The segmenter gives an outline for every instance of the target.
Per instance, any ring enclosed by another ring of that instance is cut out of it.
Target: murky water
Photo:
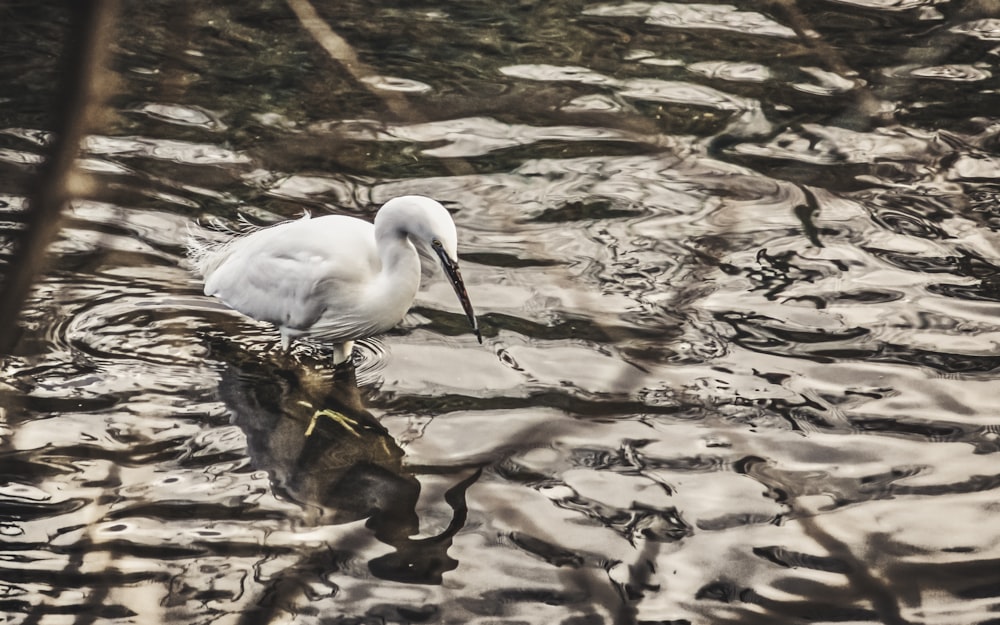
[[[845,623],[1000,623],[1000,419],[996,411],[1000,347],[1000,157],[997,153],[1000,10],[976,2],[843,0],[793,3],[315,3],[320,16],[349,44],[368,73],[362,81],[328,56],[284,3],[124,2],[113,54],[118,90],[104,134],[89,138],[82,163],[94,182],[87,197],[74,202],[48,271],[31,296],[17,352],[3,359],[0,383],[0,623]],[[323,366],[330,354],[314,344],[279,353],[276,334],[203,297],[183,258],[188,229],[274,223],[308,211],[370,217],[384,200],[407,192],[434,196],[454,211],[464,273],[487,340],[478,346],[447,284],[429,284],[400,329],[359,345],[356,377]],[[43,125],[65,21],[57,8],[14,3],[6,8],[0,87],[0,200],[8,217],[17,215],[49,138]]]

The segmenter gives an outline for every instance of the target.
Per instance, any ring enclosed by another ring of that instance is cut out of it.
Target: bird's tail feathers
[[[225,252],[238,237],[260,229],[261,226],[253,224],[241,213],[238,224],[233,224],[214,216],[188,224],[186,244],[187,258],[194,271],[202,278],[206,278],[226,256]]]

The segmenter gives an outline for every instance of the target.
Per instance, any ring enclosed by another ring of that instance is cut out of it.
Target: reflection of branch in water
[[[406,119],[412,116],[411,110],[405,98],[397,92],[378,90],[367,83],[366,79],[377,76],[377,71],[362,61],[347,41],[334,31],[320,16],[309,0],[285,0],[295,14],[301,24],[313,39],[362,86],[373,95],[383,101],[391,113],[401,119]]]
[[[758,606],[764,612],[745,611],[729,621],[749,625],[772,623],[775,618],[818,620],[859,621],[876,621],[888,625],[905,625],[909,623],[902,616],[897,595],[890,578],[881,579],[872,566],[854,554],[851,546],[833,536],[821,526],[819,514],[799,498],[791,497],[783,502],[792,510],[785,524],[797,523],[806,535],[826,551],[826,555],[814,556],[780,548],[754,548],[754,554],[784,567],[812,569],[840,574],[846,579],[847,585],[813,583],[803,580],[795,583],[789,582],[779,585],[785,592],[799,595],[801,599],[774,599],[758,593],[752,588],[741,588],[732,580],[721,579],[706,585],[698,591],[696,598],[730,603],[739,602]],[[763,458],[752,456],[742,460],[737,471],[753,478],[775,493],[789,493]]]
[[[468,511],[464,493],[480,477],[480,469],[451,488],[443,497],[454,513],[450,524],[439,536],[411,539],[420,530],[416,510],[421,484],[403,465],[403,453],[387,430],[363,406],[353,369],[339,369],[332,379],[287,359],[280,366],[255,360],[255,356],[219,340],[212,343],[213,357],[228,364],[219,390],[236,423],[245,433],[252,466],[267,471],[276,494],[302,505],[310,524],[345,524],[363,519],[375,538],[396,551],[370,560],[368,569],[378,578],[417,584],[442,584],[443,574],[457,567],[458,561],[448,555],[454,537],[465,525]],[[245,616],[244,622],[266,622],[280,610],[290,609],[312,581],[325,580],[327,574],[338,569],[343,554],[333,544],[326,550],[312,551],[272,581],[254,611]]]
[[[643,543],[641,551],[636,555],[635,564],[629,565],[622,564],[628,571],[628,580],[621,583],[620,588],[622,595],[622,601],[616,614],[615,625],[630,625],[638,622],[638,612],[637,607],[644,597],[647,590],[657,590],[658,586],[650,582],[655,571],[655,564],[662,546],[661,542],[646,539]]]
[[[840,573],[847,578],[848,586],[842,587],[801,582],[794,585],[790,582],[785,584],[784,591],[799,595],[801,599],[774,599],[758,593],[753,588],[741,588],[731,581],[721,580],[706,585],[698,591],[696,598],[732,603],[737,601],[758,606],[764,613],[746,611],[727,621],[747,625],[768,625],[778,619],[838,621],[871,621],[889,625],[906,625],[910,622],[902,617],[898,602],[889,585],[878,578],[865,563],[855,556],[848,545],[830,535],[816,523],[816,517],[807,513],[797,517],[806,534],[824,548],[831,555],[819,557],[782,551],[780,558],[775,550],[754,549],[755,554],[766,557],[784,566],[803,566]],[[857,605],[858,601],[866,601],[871,605],[871,609]]]
[[[285,0],[296,16],[303,27],[331,58],[342,66],[359,84],[384,103],[389,112],[400,121],[412,123],[426,121],[426,117],[418,113],[403,93],[375,88],[367,80],[378,76],[377,70],[363,62],[347,41],[333,30],[327,22],[323,20],[309,0]],[[456,158],[446,159],[442,164],[452,175],[466,175],[474,173],[473,167],[466,161]]]
[[[55,137],[48,156],[35,179],[28,209],[24,217],[24,229],[17,233],[15,247],[0,288],[0,353],[9,353],[15,345],[18,335],[16,321],[36,275],[41,269],[47,247],[58,233],[61,212],[80,183],[80,174],[75,164],[82,140],[96,121],[104,99],[110,90],[110,81],[102,72],[117,9],[117,0],[92,0],[68,3],[74,18],[67,32],[68,41],[61,57],[62,66],[60,92],[51,128]]]
[[[813,30],[809,19],[797,4],[797,0],[772,0],[787,16],[790,24],[802,41],[812,48],[831,71],[853,82],[858,105],[854,111],[846,111],[849,121],[868,125],[872,121],[888,124],[896,123],[895,114],[884,102],[890,98],[900,99],[903,84],[909,93],[919,90],[919,79],[913,76],[902,76],[885,72],[873,72],[865,76],[865,80],[858,79],[859,73],[849,66],[837,48],[829,44]],[[930,65],[945,59],[950,52],[963,45],[962,39],[956,36],[949,26],[982,18],[994,18],[1000,15],[1000,6],[990,0],[959,3],[948,12],[947,21],[943,21],[926,30],[927,36],[914,43],[900,61],[904,64]],[[930,2],[923,9],[936,11]]]
[[[818,216],[820,211],[820,206],[813,192],[804,186],[801,187],[805,200],[804,204],[797,204],[794,208],[795,215],[802,222],[803,232],[815,247],[825,247],[819,238],[819,230],[815,224],[815,220]]]
[[[833,557],[846,564],[845,576],[858,593],[869,600],[884,625],[904,625],[908,622],[902,618],[898,603],[886,584],[876,577],[862,561],[853,554],[850,547],[827,532],[819,525],[817,515],[806,512],[796,519],[807,535],[813,539]]]
[[[815,52],[820,60],[827,65],[829,69],[843,78],[851,81],[854,85],[853,89],[856,99],[856,112],[865,120],[877,120],[883,123],[891,123],[893,119],[892,112],[887,110],[867,86],[866,82],[859,78],[859,73],[849,66],[837,49],[826,42],[821,35],[814,30],[807,16],[799,9],[796,0],[774,0],[776,5],[780,7],[787,17],[790,25],[801,41]]]

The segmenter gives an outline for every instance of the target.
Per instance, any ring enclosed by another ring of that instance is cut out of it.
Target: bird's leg
[[[360,438],[360,434],[352,427],[358,425],[357,421],[339,412],[329,409],[315,411],[305,432],[306,437],[311,435],[319,418],[324,416],[331,419],[352,434]]]
[[[335,367],[351,360],[352,353],[353,351],[354,341],[344,341],[346,342],[335,344],[333,347],[334,351],[333,358],[333,364]]]
[[[289,351],[293,335],[284,328],[280,328],[280,332],[281,340],[282,350],[287,353]]]

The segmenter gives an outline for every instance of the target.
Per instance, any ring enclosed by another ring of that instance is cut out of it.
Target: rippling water
[[[791,3],[318,3],[318,14],[351,46],[367,75],[353,75],[315,43],[286,4],[123,3],[113,57],[119,90],[103,133],[89,137],[81,163],[92,184],[69,211],[48,271],[32,293],[16,353],[0,361],[0,623],[845,623],[1000,623],[999,422],[995,405],[1000,355],[1000,157],[997,152],[1000,15],[986,2],[844,0]],[[451,208],[459,228],[463,271],[487,341],[478,346],[446,283],[428,284],[400,329],[358,345],[356,374],[329,370],[327,349],[305,343],[282,355],[274,332],[204,297],[183,256],[187,234],[273,223],[309,211],[371,217],[382,201],[407,192],[434,196]],[[14,3],[7,10],[0,85],[0,229],[13,229],[50,136],[43,125],[65,23],[60,8]]]

